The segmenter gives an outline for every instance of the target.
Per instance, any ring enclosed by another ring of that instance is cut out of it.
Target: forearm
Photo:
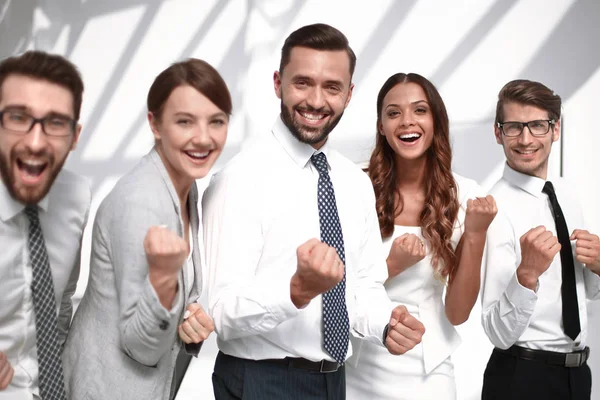
[[[537,294],[520,285],[515,274],[510,280],[506,289],[500,296],[498,300],[491,302],[484,296],[484,308],[482,314],[482,323],[485,333],[493,344],[498,348],[506,349],[515,343],[528,327],[537,302]]]
[[[215,325],[215,330],[223,341],[244,337],[263,334],[273,330],[281,323],[296,316],[300,310],[292,303],[289,278],[268,276],[265,280],[257,277],[243,286],[218,288],[210,300],[209,314],[213,318]]]
[[[481,273],[481,266],[485,243],[485,234],[472,235],[465,233],[461,239],[457,251],[459,262],[453,277],[451,277],[447,290],[445,306],[445,311],[448,319],[453,325],[457,325],[461,324],[467,320],[476,301],[480,289]]]
[[[161,304],[157,294],[148,278],[141,288],[141,295],[136,305],[120,322],[121,342],[123,349],[130,357],[142,364],[148,366],[155,366],[162,356],[171,348],[177,335],[177,328],[183,309],[183,300],[181,292],[176,294],[172,309],[167,309]]]
[[[149,276],[149,280],[158,298],[161,305],[166,309],[171,309],[172,306],[178,291],[178,279],[177,275],[168,275],[155,271],[150,267]]]

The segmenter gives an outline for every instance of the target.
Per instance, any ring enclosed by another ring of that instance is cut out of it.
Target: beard
[[[0,176],[12,198],[26,205],[32,205],[36,204],[47,195],[58,174],[66,161],[66,157],[56,162],[54,155],[50,153],[44,153],[40,155],[46,160],[47,177],[37,185],[32,187],[22,185],[18,186],[15,168],[19,168],[17,165],[17,159],[26,156],[30,156],[32,153],[28,151],[23,151],[17,152],[12,150],[7,158],[0,151]],[[36,154],[39,158],[40,154]],[[41,172],[46,174],[46,171]]]
[[[303,143],[312,145],[323,141],[327,138],[329,134],[337,125],[343,115],[343,111],[339,116],[335,116],[326,125],[320,128],[315,128],[303,125],[295,117],[295,111],[300,110],[310,112],[318,112],[320,111],[309,106],[303,110],[293,106],[290,111],[281,100],[281,117],[283,122],[297,140]]]

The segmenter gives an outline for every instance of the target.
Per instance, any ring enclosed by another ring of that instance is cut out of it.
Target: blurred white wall
[[[600,166],[596,157],[600,146],[596,108],[600,91],[600,3],[596,0],[374,0],[364,1],[320,0],[0,0],[0,58],[34,47],[67,55],[81,69],[86,85],[82,114],[83,132],[79,147],[70,157],[68,167],[91,178],[94,191],[92,218],[99,203],[117,180],[151,148],[153,140],[145,120],[145,98],[153,78],[173,61],[189,57],[203,58],[217,68],[226,80],[234,98],[234,111],[227,146],[215,169],[220,168],[249,138],[267,133],[280,109],[272,88],[272,72],[278,68],[280,48],[287,34],[305,24],[325,21],[345,32],[358,57],[353,100],[332,137],[333,144],[358,163],[367,159],[374,140],[375,100],[379,88],[390,75],[397,72],[418,72],[433,81],[440,91],[450,114],[455,170],[489,187],[499,177],[504,155],[494,140],[492,126],[497,92],[509,79],[524,78],[542,81],[561,95],[564,101],[562,160],[560,143],[554,146],[551,167],[553,174],[562,174],[577,184],[590,226],[600,233]],[[460,399],[479,399],[483,372],[491,347],[480,327],[478,306],[461,329],[463,344],[454,357]],[[177,399],[212,398],[210,377],[216,346],[213,337],[205,346],[200,357],[191,364]],[[592,369],[596,381],[594,399],[600,399],[600,358],[593,350],[600,351],[600,303],[591,308]],[[76,296],[84,294],[87,271],[84,267]],[[82,265],[88,264],[90,236],[87,231]]]

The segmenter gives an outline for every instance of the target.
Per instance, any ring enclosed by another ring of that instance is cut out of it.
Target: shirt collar
[[[6,222],[14,217],[23,211],[26,205],[22,203],[13,198],[9,192],[4,182],[0,180],[0,219],[4,222]],[[44,198],[39,201],[37,205],[44,211],[48,211],[49,201],[49,195],[47,194]]]
[[[546,181],[538,177],[533,176],[521,173],[513,169],[506,163],[504,168],[503,177],[506,180],[511,184],[525,191],[538,198],[542,195],[542,191]]]
[[[301,142],[294,137],[287,126],[285,125],[280,116],[278,116],[272,128],[272,133],[278,142],[279,142],[286,152],[300,168],[305,168],[313,154],[321,152],[324,153],[328,160],[329,168],[331,168],[331,164],[329,160],[330,153],[329,149],[328,140],[319,150],[315,150],[311,145]]]

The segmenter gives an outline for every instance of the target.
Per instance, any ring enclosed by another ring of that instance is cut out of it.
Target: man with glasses
[[[560,129],[561,98],[541,83],[517,79],[506,84],[499,94],[494,132],[498,143],[503,146],[506,162],[503,176],[490,191],[498,203],[499,213],[489,229],[483,288],[483,328],[495,347],[484,375],[482,399],[591,399],[591,372],[586,362],[589,356],[587,344],[587,315],[586,300],[600,298],[600,239],[585,229],[585,222],[574,191],[561,179],[548,179],[548,161],[553,143],[559,139]]]
[[[6,59],[0,63],[0,235],[1,240],[0,265],[0,400],[66,399],[62,369],[61,354],[72,314],[71,297],[75,291],[79,274],[80,248],[84,227],[87,221],[91,197],[89,184],[83,178],[61,169],[70,151],[75,148],[82,128],[78,123],[82,98],[83,83],[75,66],[62,57],[37,51],[31,51],[19,56]]]

